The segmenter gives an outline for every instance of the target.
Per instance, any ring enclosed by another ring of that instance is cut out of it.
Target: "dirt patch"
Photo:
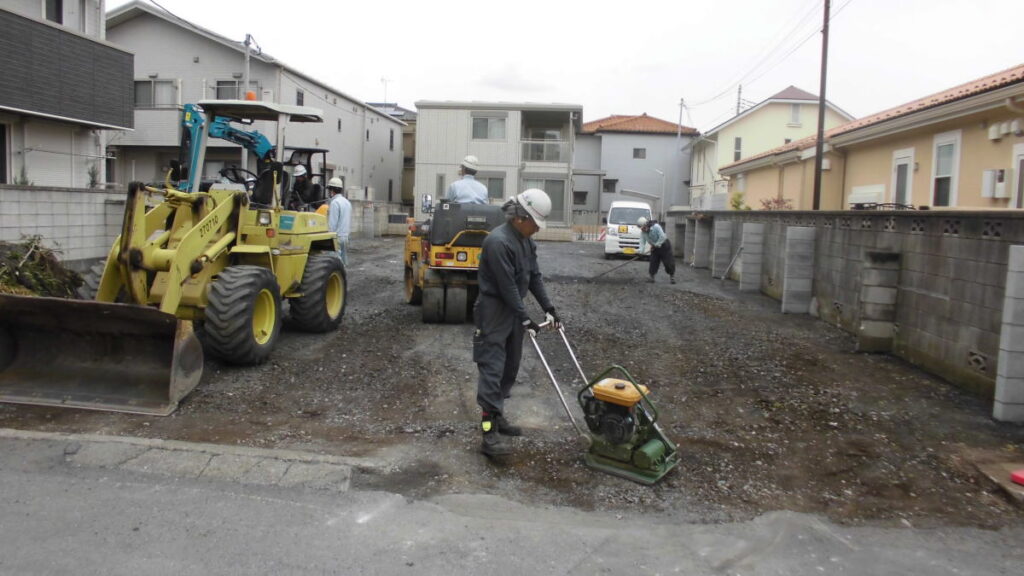
[[[419,309],[403,303],[401,238],[355,242],[351,252],[349,307],[340,331],[325,336],[286,331],[272,360],[258,367],[239,369],[209,361],[202,382],[172,417],[159,418],[0,404],[0,427],[112,434],[304,450],[372,458],[386,465],[383,473],[357,473],[355,487],[395,491],[417,498],[456,493],[492,493],[533,504],[562,505],[632,513],[638,506],[687,521],[710,522],[745,519],[773,509],[820,513],[838,522],[997,527],[1022,521],[1024,514],[973,467],[978,458],[1009,460],[1024,451],[1024,427],[992,422],[990,404],[891,357],[853,353],[853,337],[812,318],[780,314],[777,301],[736,292],[734,284],[710,279],[707,272],[680,266],[677,285],[645,283],[646,263],[636,262],[591,282],[590,277],[620,263],[604,261],[598,244],[542,243],[540,254],[549,289],[588,376],[618,363],[651,388],[666,432],[680,445],[682,463],[657,486],[645,487],[586,469],[569,423],[534,352],[527,342],[520,379],[506,408],[511,418],[528,429],[513,457],[497,465],[479,455],[478,410],[475,401],[476,368],[471,359],[471,325],[423,325]],[[552,333],[541,340],[562,385],[575,390],[580,379]]]

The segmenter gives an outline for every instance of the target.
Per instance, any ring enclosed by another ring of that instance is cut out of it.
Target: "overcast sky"
[[[156,0],[176,15],[239,42],[249,33],[268,54],[362,101],[389,101],[413,109],[416,100],[462,100],[582,104],[585,122],[614,114],[650,114],[673,122],[680,120],[680,98],[687,103],[681,122],[705,131],[728,119],[736,111],[738,82],[744,100],[755,103],[791,85],[818,94],[823,0],[638,0],[611,2],[569,2],[558,0],[473,1],[255,0],[245,2],[202,0]],[[1024,62],[1024,0],[832,0],[827,99],[855,117],[864,116]],[[107,0],[108,10],[127,3],[123,0]]]

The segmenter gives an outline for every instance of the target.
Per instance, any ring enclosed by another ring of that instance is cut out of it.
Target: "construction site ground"
[[[285,327],[271,360],[257,367],[233,368],[208,357],[202,382],[172,416],[161,417],[0,404],[0,428],[161,439],[309,452],[373,463],[352,471],[351,488],[395,492],[417,500],[461,494],[498,495],[530,506],[554,506],[627,514],[640,510],[678,522],[741,522],[774,510],[820,514],[839,524],[925,527],[960,526],[992,529],[1022,525],[1024,511],[978,468],[1024,460],[1024,427],[991,420],[991,400],[979,398],[891,356],[855,353],[853,336],[809,316],[780,314],[778,302],[761,295],[738,292],[735,283],[712,279],[708,272],[679,265],[676,286],[662,273],[655,284],[646,283],[647,262],[633,262],[596,279],[592,277],[624,262],[603,260],[601,244],[541,242],[540,257],[548,290],[588,376],[618,363],[651,389],[664,430],[680,446],[681,464],[657,485],[648,488],[585,468],[574,432],[528,340],[518,383],[506,405],[506,414],[527,431],[514,441],[515,455],[496,463],[479,454],[479,410],[475,402],[476,371],[471,352],[472,325],[423,325],[418,307],[404,303],[401,237],[353,241],[349,257],[347,310],[340,331],[324,335],[304,334]],[[556,334],[546,333],[539,338],[569,399],[581,382]],[[531,298],[529,307],[538,320],[543,315]]]

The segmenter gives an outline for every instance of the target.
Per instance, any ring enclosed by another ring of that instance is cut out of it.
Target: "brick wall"
[[[913,211],[887,212],[703,212],[687,218],[686,226],[705,227],[708,221],[731,221],[732,246],[741,245],[744,223],[759,223],[764,226],[761,264],[757,279],[742,278],[743,266],[732,269],[730,277],[748,286],[756,283],[763,293],[782,300],[787,255],[786,240],[790,227],[814,229],[812,300],[805,311],[861,337],[870,327],[871,339],[864,338],[865,350],[891,345],[890,352],[948,380],[991,397],[996,383],[1010,245],[1024,244],[1024,215],[1016,212]],[[688,254],[690,247],[683,247],[682,254],[697,266],[714,260],[714,254]],[[693,250],[710,249],[697,243]]]

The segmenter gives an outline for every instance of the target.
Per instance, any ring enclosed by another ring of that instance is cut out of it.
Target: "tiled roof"
[[[959,100],[1019,82],[1024,81],[1024,64],[1016,66],[960,85],[949,89],[848,123],[837,128],[833,135],[842,134],[889,120]]]
[[[639,116],[619,115],[614,115],[601,119],[584,123],[580,132],[586,134],[593,134],[601,132],[612,133],[640,133],[677,134],[681,126],[681,134],[696,135],[700,134],[695,128],[684,126],[649,116],[645,113]]]
[[[825,131],[824,138],[826,143],[833,137],[931,108],[939,106],[1024,81],[1024,64],[1016,66],[917,100],[891,108],[873,115],[852,121]],[[795,150],[804,150],[815,146],[817,141],[816,134],[738,161],[722,167],[721,170],[770,156],[783,154]]]
[[[817,101],[819,100],[818,96],[791,85],[778,93],[767,99],[770,100],[802,100]]]

